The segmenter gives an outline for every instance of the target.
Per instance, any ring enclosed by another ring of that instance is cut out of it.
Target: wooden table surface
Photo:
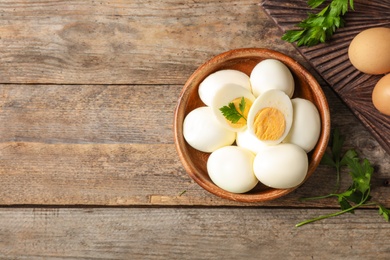
[[[271,202],[248,204],[221,199],[200,188],[185,172],[176,152],[173,139],[173,115],[178,96],[186,80],[197,67],[215,55],[231,49],[246,47],[262,47],[280,51],[296,59],[316,76],[326,94],[331,111],[332,127],[337,128],[346,136],[345,149],[354,148],[375,165],[372,187],[372,197],[390,208],[390,158],[351,112],[292,45],[281,40],[282,33],[259,5],[259,0],[164,0],[160,1],[142,0],[82,0],[24,1],[2,0],[0,7],[0,259],[390,259],[390,223],[384,221],[376,208],[367,208],[297,228],[295,224],[309,218],[337,211],[339,206],[335,200],[300,202],[301,197],[327,194],[332,190],[335,180],[334,170],[321,165],[309,180],[293,193]],[[350,179],[345,176],[341,186],[348,186]]]

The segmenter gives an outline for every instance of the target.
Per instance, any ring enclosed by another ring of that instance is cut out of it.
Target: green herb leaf
[[[355,157],[356,158],[345,157],[345,162],[346,160],[347,165],[350,170],[349,174],[351,175],[353,182],[353,187],[355,188],[363,194],[367,192],[370,188],[371,177],[374,170],[370,163],[367,159],[365,159],[360,163],[359,159]]]
[[[239,108],[242,114],[243,114],[246,106],[246,103],[244,97],[242,97],[239,105]]]
[[[284,40],[288,42],[296,42],[298,46],[312,46],[321,43],[323,43],[330,39],[338,28],[343,27],[345,23],[341,16],[348,12],[348,8],[354,9],[354,0],[332,0],[331,3],[326,6],[316,14],[308,14],[308,17],[296,25],[301,29],[299,29],[286,31],[282,38]],[[324,0],[308,0],[308,6],[313,9],[318,7],[324,3]]]
[[[336,193],[339,188],[340,182],[341,176],[340,178],[341,166],[346,165],[346,164],[343,160],[346,155],[348,154],[348,156],[353,153],[349,151],[346,152],[346,154],[342,155],[342,147],[344,143],[345,139],[345,137],[341,135],[340,134],[338,129],[334,129],[331,136],[331,140],[329,144],[330,148],[324,155],[321,161],[321,164],[329,166],[336,168],[337,179],[336,180],[335,191]]]
[[[239,105],[239,110],[241,111],[237,111],[236,106],[232,102],[227,105],[229,106],[224,106],[219,109],[223,115],[226,119],[233,123],[237,123],[242,117],[246,122],[246,118],[243,113],[245,109],[246,103],[244,97],[242,97],[240,102]]]
[[[180,197],[181,196],[188,191],[186,190],[184,190],[180,192],[178,196]]]
[[[340,134],[338,129],[335,129],[333,133],[332,144],[332,149],[333,159],[336,161],[340,161],[341,157],[342,147],[344,143],[345,139],[345,137],[341,135]]]
[[[340,170],[342,166],[346,166],[352,179],[352,183],[346,191],[339,193],[334,192],[324,196],[319,196],[310,198],[306,198],[303,200],[320,199],[336,197],[341,209],[340,211],[326,215],[321,216],[301,222],[296,225],[297,227],[320,220],[331,217],[338,216],[345,213],[354,213],[354,210],[364,205],[377,205],[379,208],[379,214],[383,216],[386,221],[389,221],[390,215],[390,210],[375,202],[368,202],[371,200],[370,191],[371,179],[374,169],[368,159],[360,159],[356,151],[352,149],[347,151],[343,156],[342,153],[342,147],[344,139],[339,133],[337,129],[333,131],[332,140],[330,147],[331,152],[327,152],[322,159],[321,163],[335,168],[337,176],[337,183],[339,183]]]
[[[340,196],[338,199],[338,201],[340,205],[341,210],[345,210],[353,207],[351,205],[348,201],[344,196]],[[353,213],[355,212],[352,210],[348,212]]]
[[[325,153],[322,158],[320,163],[323,165],[331,166],[332,167],[336,167],[336,164],[334,160],[330,154],[326,153]]]
[[[312,7],[310,8],[315,8],[321,5],[325,0],[309,0],[308,2],[308,6]]]
[[[379,204],[378,203],[379,210],[379,214],[383,216],[386,221],[389,222],[390,220],[390,210],[386,208]]]
[[[355,159],[353,158],[357,159],[358,157],[356,156],[358,156],[356,151],[352,149],[349,150],[343,155],[341,160],[340,163],[341,166],[346,166],[347,164],[347,160],[350,159]]]
[[[352,10],[354,10],[354,1],[353,0],[349,0],[349,4]]]

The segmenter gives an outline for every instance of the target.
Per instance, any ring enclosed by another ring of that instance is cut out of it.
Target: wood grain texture
[[[263,259],[387,259],[390,254],[390,246],[387,239],[390,231],[390,227],[387,223],[381,222],[377,213],[369,210],[341,216],[298,228],[293,226],[304,218],[332,212],[331,210],[289,209],[244,209],[230,208],[198,209],[162,208],[98,209],[94,208],[86,209],[43,208],[21,209],[14,210],[3,208],[0,212],[1,221],[0,226],[0,258],[5,259],[186,259],[259,259],[259,255]]]
[[[345,27],[339,29],[328,43],[322,44],[312,47],[301,47],[297,48],[302,54],[336,92],[388,153],[390,153],[390,117],[379,113],[374,107],[371,100],[372,90],[376,83],[384,75],[368,75],[360,72],[353,67],[348,58],[348,48],[351,41],[362,30],[374,27],[390,27],[390,1],[364,1],[355,1],[355,10],[348,12],[345,16]],[[282,1],[263,1],[262,6],[270,16],[283,31],[292,29],[296,29],[295,25],[306,17],[308,12],[314,12],[307,7],[307,1],[303,0],[289,1]]]
[[[218,53],[234,48],[257,45],[255,40],[267,36],[258,30],[265,23],[269,22],[265,16],[259,17],[257,2],[252,0],[232,0],[221,2],[217,0],[205,1],[128,1],[114,0],[92,1],[70,0],[40,1],[34,0],[19,2],[9,0],[0,2],[0,83],[44,83],[67,84],[180,84],[204,61]]]
[[[172,134],[173,112],[182,86],[178,85],[94,85],[0,85],[0,142],[21,142],[58,143],[141,143],[145,144],[166,143],[172,143],[173,132]]]
[[[313,73],[320,82],[329,102],[332,124],[346,135],[346,148],[355,148],[375,165],[372,189],[373,198],[390,208],[390,157],[310,65],[292,45],[281,40],[281,31],[260,7],[257,0],[200,0],[127,1],[59,0],[47,1],[35,0],[17,1],[5,0],[0,3],[0,259],[260,259],[334,259],[387,259],[390,254],[388,242],[389,226],[378,214],[376,209],[365,209],[297,229],[293,225],[302,220],[335,211],[338,206],[334,200],[299,202],[297,198],[325,194],[332,190],[335,180],[334,171],[321,165],[303,186],[282,199],[262,204],[235,203],[211,195],[191,180],[180,162],[174,146],[172,127],[174,108],[184,83],[198,66],[217,54],[234,48],[259,47],[281,51],[297,60]],[[343,177],[342,186],[349,186],[349,177]]]
[[[0,118],[1,141],[0,146],[0,203],[4,205],[220,205],[230,205],[247,206],[252,204],[238,203],[220,199],[210,194],[195,184],[184,170],[174,146],[172,125],[174,109],[182,86],[176,85],[1,85]],[[389,178],[390,158],[364,130],[346,108],[335,96],[329,88],[325,92],[329,101],[334,123],[343,133],[348,134],[347,145],[356,147],[362,155],[368,157],[378,168],[374,177],[373,196],[386,205],[390,205],[390,187],[383,185]],[[303,203],[297,201],[299,197],[325,194],[332,190],[335,176],[332,169],[320,167],[305,185],[292,194],[282,199],[259,205],[278,206],[317,207],[336,206],[335,201],[326,201]],[[345,186],[349,179],[345,178]],[[148,99],[153,102],[144,102]]]

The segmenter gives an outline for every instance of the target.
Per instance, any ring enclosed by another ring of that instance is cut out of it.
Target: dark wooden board
[[[353,67],[348,58],[348,50],[349,44],[356,34],[365,29],[373,27],[390,27],[390,0],[372,0],[368,1],[364,0],[356,1],[354,11],[348,12],[345,16],[345,27],[338,29],[331,40],[327,43],[317,45],[310,47],[298,47],[294,44],[297,49],[303,56],[316,70],[346,104],[362,123],[376,139],[387,153],[390,153],[390,117],[379,113],[374,107],[371,100],[371,96],[372,90],[376,83],[383,75],[368,75],[360,72]],[[263,1],[261,4],[265,11],[283,31],[296,28],[295,25],[305,18],[309,12],[316,12],[307,8],[307,0],[297,0],[291,1],[274,0],[270,1]]]

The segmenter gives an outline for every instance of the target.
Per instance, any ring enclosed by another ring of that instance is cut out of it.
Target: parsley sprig
[[[354,9],[354,0],[333,0],[321,10],[317,14],[309,13],[307,18],[296,25],[302,29],[296,30],[288,30],[282,37],[282,39],[288,42],[296,42],[298,46],[312,46],[329,40],[337,29],[344,26],[345,22],[342,16],[346,14],[349,8]],[[313,9],[318,7],[323,4],[326,0],[308,0],[308,6]]]
[[[232,102],[227,105],[229,106],[224,106],[220,108],[220,110],[225,118],[234,124],[237,123],[242,117],[246,122],[246,118],[244,115],[245,108],[246,106],[246,102],[244,97],[242,97],[239,104],[239,112],[236,108],[235,104]]]
[[[321,162],[321,163],[335,168],[337,176],[335,191],[327,195],[316,197],[304,198],[301,200],[311,200],[335,197],[340,205],[341,210],[337,212],[321,216],[301,222],[296,225],[297,227],[316,221],[340,215],[346,213],[354,213],[354,210],[362,206],[374,205],[379,208],[379,214],[387,221],[389,221],[390,215],[390,210],[386,208],[382,205],[376,202],[370,202],[371,198],[370,194],[371,190],[371,179],[374,169],[368,159],[364,158],[365,159],[360,158],[355,150],[351,149],[342,154],[342,148],[345,138],[341,135],[337,129],[333,131],[332,139],[329,151],[325,153]],[[342,166],[346,166],[352,179],[352,183],[346,191],[338,193],[340,185],[340,174]]]

